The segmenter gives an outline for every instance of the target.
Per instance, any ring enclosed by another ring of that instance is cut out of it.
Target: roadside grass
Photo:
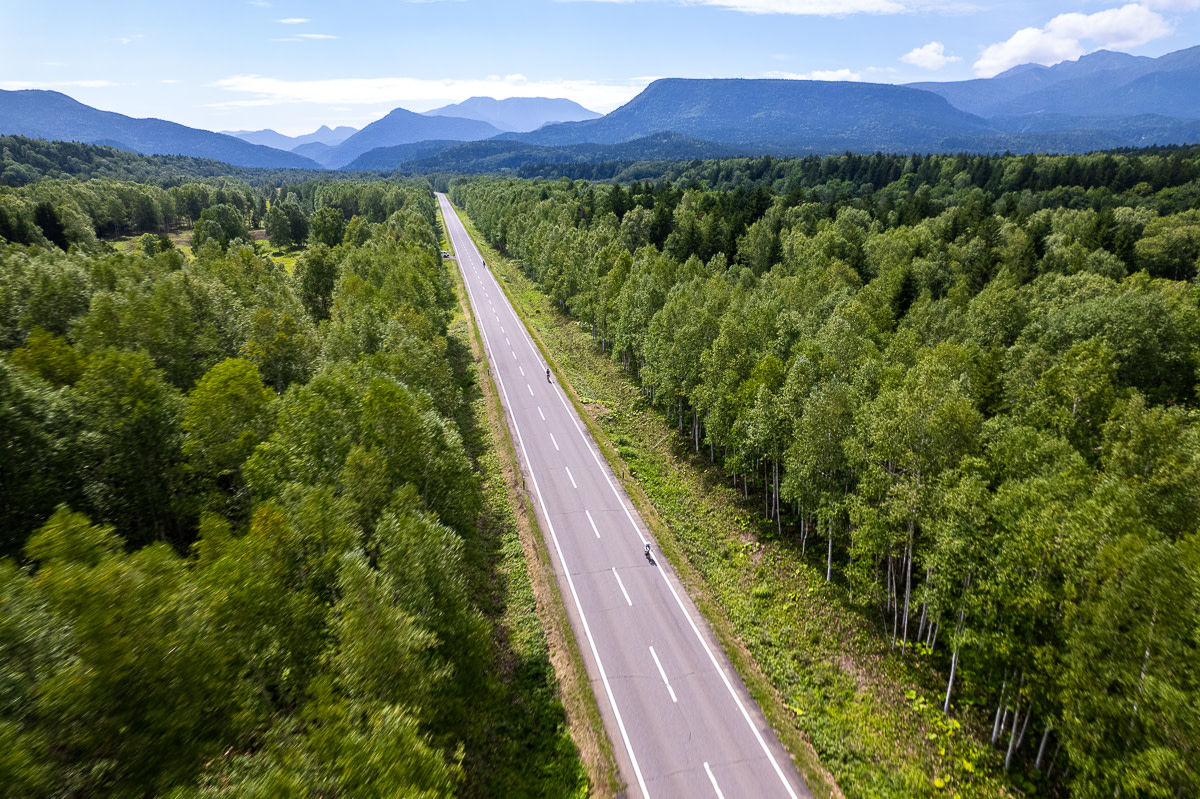
[[[490,247],[467,225],[563,384],[573,389],[582,412],[604,452],[751,691],[817,797],[990,797],[1015,795],[986,739],[991,725],[966,697],[955,701],[949,720],[940,713],[946,678],[924,654],[892,652],[874,614],[851,602],[843,585],[825,582],[823,539],[812,535],[807,551],[762,519],[760,495],[744,499],[706,455],[691,452],[690,441],[645,401],[636,385],[613,361],[598,352],[585,328],[562,314],[519,270],[515,263]]]
[[[458,795],[466,797],[612,797],[618,793],[616,766],[554,579],[543,539],[520,486],[516,457],[499,402],[491,385],[486,358],[466,302],[465,290],[454,261],[446,263],[456,283],[461,307],[452,324],[449,343],[467,403],[458,424],[481,481],[483,501],[478,538],[465,544],[475,579],[474,598],[493,626],[493,662],[489,671],[495,684],[489,686],[485,705],[476,709],[477,724],[464,757],[466,780]]]

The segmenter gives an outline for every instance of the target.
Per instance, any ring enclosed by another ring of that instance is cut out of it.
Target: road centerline
[[[649,648],[650,653],[673,702],[677,703],[677,697],[664,670],[660,660],[655,651],[652,645]]]
[[[623,595],[626,601],[628,606],[632,607],[633,604],[629,595],[617,571],[616,567],[612,567],[612,572]]]

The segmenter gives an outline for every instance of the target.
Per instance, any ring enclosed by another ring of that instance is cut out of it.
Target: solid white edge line
[[[591,516],[589,511],[585,508],[585,514],[588,520],[591,525],[597,539],[601,538],[600,537],[600,533],[596,524]]]
[[[581,604],[576,588],[548,513],[515,416],[509,414],[520,446],[525,458],[531,481],[540,504],[566,579],[582,625],[603,684],[636,778],[639,787],[644,798],[649,799],[649,794],[635,754],[630,741],[593,637]],[[504,384],[498,373],[493,373],[507,404],[508,396]],[[489,357],[493,357],[490,340],[481,325],[480,330],[489,353]],[[469,298],[474,306],[474,297],[469,285],[467,286]]]
[[[652,644],[649,649],[656,666],[674,704],[678,701],[676,696]]]
[[[615,566],[611,568],[620,589],[626,600],[628,606],[632,607],[632,601],[624,586]]]
[[[708,762],[704,761],[703,766],[718,799],[725,799],[724,795],[716,781]]]

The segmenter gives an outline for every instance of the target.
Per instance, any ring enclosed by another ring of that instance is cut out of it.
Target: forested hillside
[[[509,589],[488,571],[505,543],[489,539],[478,430],[464,438],[472,376],[448,326],[458,304],[439,249],[436,207],[428,184],[330,184],[257,193],[244,185],[159,187],[95,181],[41,182],[0,196],[0,349],[0,782],[9,796],[339,796],[572,795],[587,785],[564,724],[539,629],[497,630]],[[342,221],[336,241],[309,240],[292,273],[254,248],[246,236],[256,214],[318,195],[314,213]],[[191,257],[151,235],[137,252],[120,254],[96,237],[104,232],[164,231],[185,219],[195,223]]]
[[[1196,154],[1149,152],[1062,157],[846,157],[789,161],[765,159],[683,165],[681,180],[607,187],[587,183],[474,180],[451,190],[485,237],[507,252],[639,383],[645,396],[771,521],[771,534],[796,543],[873,623],[897,659],[927,661],[941,677],[938,705],[994,750],[994,766],[1026,793],[1080,796],[1185,796],[1200,793],[1200,432],[1195,420],[1200,321],[1196,281],[1200,243]],[[828,739],[826,718],[801,717],[834,775],[870,770],[870,752],[848,752]],[[809,688],[796,676],[776,686],[784,695]],[[866,795],[864,786],[842,782],[847,795]]]
[[[113,147],[37,139],[20,136],[0,136],[0,186],[22,186],[44,179],[57,180],[103,178],[157,185],[164,188],[209,178],[238,179],[250,185],[259,186],[280,181],[299,182],[312,179],[314,172],[302,169],[260,169],[249,167],[237,167],[214,159],[177,155],[145,155],[117,149]]]

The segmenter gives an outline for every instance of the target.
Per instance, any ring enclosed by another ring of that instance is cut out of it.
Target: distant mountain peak
[[[552,123],[581,121],[598,118],[602,116],[569,99],[537,97],[496,99],[476,96],[462,102],[423,112],[427,116],[451,116],[486,122],[502,131],[517,132],[531,131]]]

